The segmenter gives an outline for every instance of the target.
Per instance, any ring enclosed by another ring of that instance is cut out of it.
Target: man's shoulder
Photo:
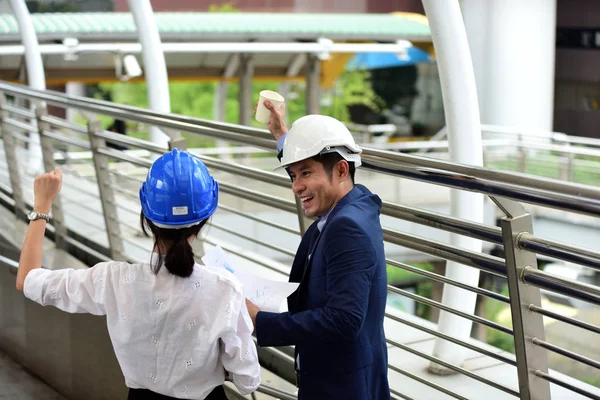
[[[328,219],[326,229],[330,234],[335,232],[354,231],[368,234],[377,230],[381,230],[380,217],[380,209],[372,199],[366,199],[362,200],[358,199],[357,200],[347,203]]]

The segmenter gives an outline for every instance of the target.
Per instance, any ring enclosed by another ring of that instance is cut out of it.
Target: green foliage
[[[593,386],[600,388],[600,377],[590,377],[582,379],[584,382]]]
[[[208,11],[211,12],[222,12],[220,13],[229,12],[240,12],[240,10],[235,7],[232,3],[224,3],[222,4],[213,4],[209,5],[209,7]]]
[[[487,343],[493,346],[511,353],[515,353],[514,338],[510,335],[501,332],[491,328],[487,328]],[[503,303],[492,299],[488,299],[485,304],[485,313],[484,317],[489,320],[503,324],[498,319],[500,312],[509,306]],[[508,296],[508,285],[505,285],[501,293],[506,296]]]
[[[433,284],[431,280],[426,280],[421,282],[417,285],[417,289],[416,294],[423,297],[430,299],[432,298],[433,288]],[[430,320],[432,319],[431,314],[432,310],[430,306],[424,304],[417,301],[416,306],[416,315],[421,318],[425,319]]]
[[[386,267],[387,273],[388,284],[392,285],[396,285],[408,281],[412,281],[420,279],[426,279],[420,275],[388,264]],[[429,263],[415,263],[413,264],[408,264],[414,267],[428,271],[433,271],[433,265]]]
[[[376,96],[370,84],[368,71],[350,71],[343,74],[337,84],[337,90],[325,94],[333,97],[330,104],[322,107],[321,113],[332,116],[346,122],[350,122],[347,109],[348,105],[364,104],[377,110],[381,109],[383,103],[381,99]],[[173,113],[206,119],[214,119],[214,98],[218,82],[170,82],[169,89],[171,109]],[[117,103],[130,105],[145,108],[149,107],[146,83],[120,83],[100,83],[95,98],[108,99]],[[288,119],[290,123],[305,115],[305,87],[304,82],[289,83],[290,89],[286,104]],[[225,104],[225,121],[229,123],[239,123],[239,87],[236,81],[229,84]],[[260,90],[279,90],[280,81],[254,81],[252,99],[257,102]],[[212,146],[214,142],[197,136],[183,135],[189,137],[188,146],[193,147]],[[129,131],[127,133],[137,137],[148,138],[143,126]],[[112,123],[112,118],[101,118],[105,128]],[[252,125],[256,127],[266,127],[252,119]]]
[[[380,113],[385,106],[385,101],[374,92],[371,83],[371,72],[367,70],[349,70],[342,73],[337,83],[339,96],[336,100],[339,108],[334,111],[340,114],[335,117],[341,120],[349,121],[349,117],[347,113],[347,106],[352,105],[364,105],[370,108],[376,113]]]
[[[419,281],[416,285],[416,294],[424,297],[431,298],[432,294],[432,282],[418,274],[390,265],[386,265],[388,284],[393,285],[399,285],[404,282],[411,282]],[[430,307],[417,302],[416,305],[416,315],[422,318],[429,319],[431,312]],[[408,265],[427,271],[433,271],[433,265],[429,263],[411,263]]]

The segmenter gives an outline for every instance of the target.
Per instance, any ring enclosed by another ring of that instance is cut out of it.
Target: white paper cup
[[[270,116],[270,112],[264,105],[264,100],[269,100],[275,107],[279,107],[283,104],[285,100],[283,96],[278,93],[274,91],[268,90],[264,90],[260,92],[259,100],[256,109],[255,119],[259,122],[265,124],[269,123]]]

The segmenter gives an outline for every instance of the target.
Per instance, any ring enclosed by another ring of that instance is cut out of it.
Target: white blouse
[[[260,383],[260,369],[255,345],[252,339],[253,326],[246,306],[241,283],[226,270],[196,264],[191,277],[183,278],[171,275],[163,264],[158,274],[154,274],[149,263],[132,264],[113,261],[96,264],[93,268],[79,270],[67,269],[52,271],[40,268],[30,271],[25,280],[24,295],[43,306],[50,305],[71,313],[88,313],[107,316],[108,331],[127,386],[131,388],[143,388],[175,398],[203,399],[217,386],[223,384],[226,370],[230,372],[234,384],[243,395],[256,390]]]

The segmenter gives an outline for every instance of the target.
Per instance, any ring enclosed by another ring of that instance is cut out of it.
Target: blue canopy
[[[389,53],[357,53],[354,57],[350,59],[346,65],[346,70],[366,69],[368,70],[386,68],[398,67],[411,65],[419,63],[424,63],[433,61],[433,58],[425,51],[417,47],[412,46],[407,49],[405,54]]]

